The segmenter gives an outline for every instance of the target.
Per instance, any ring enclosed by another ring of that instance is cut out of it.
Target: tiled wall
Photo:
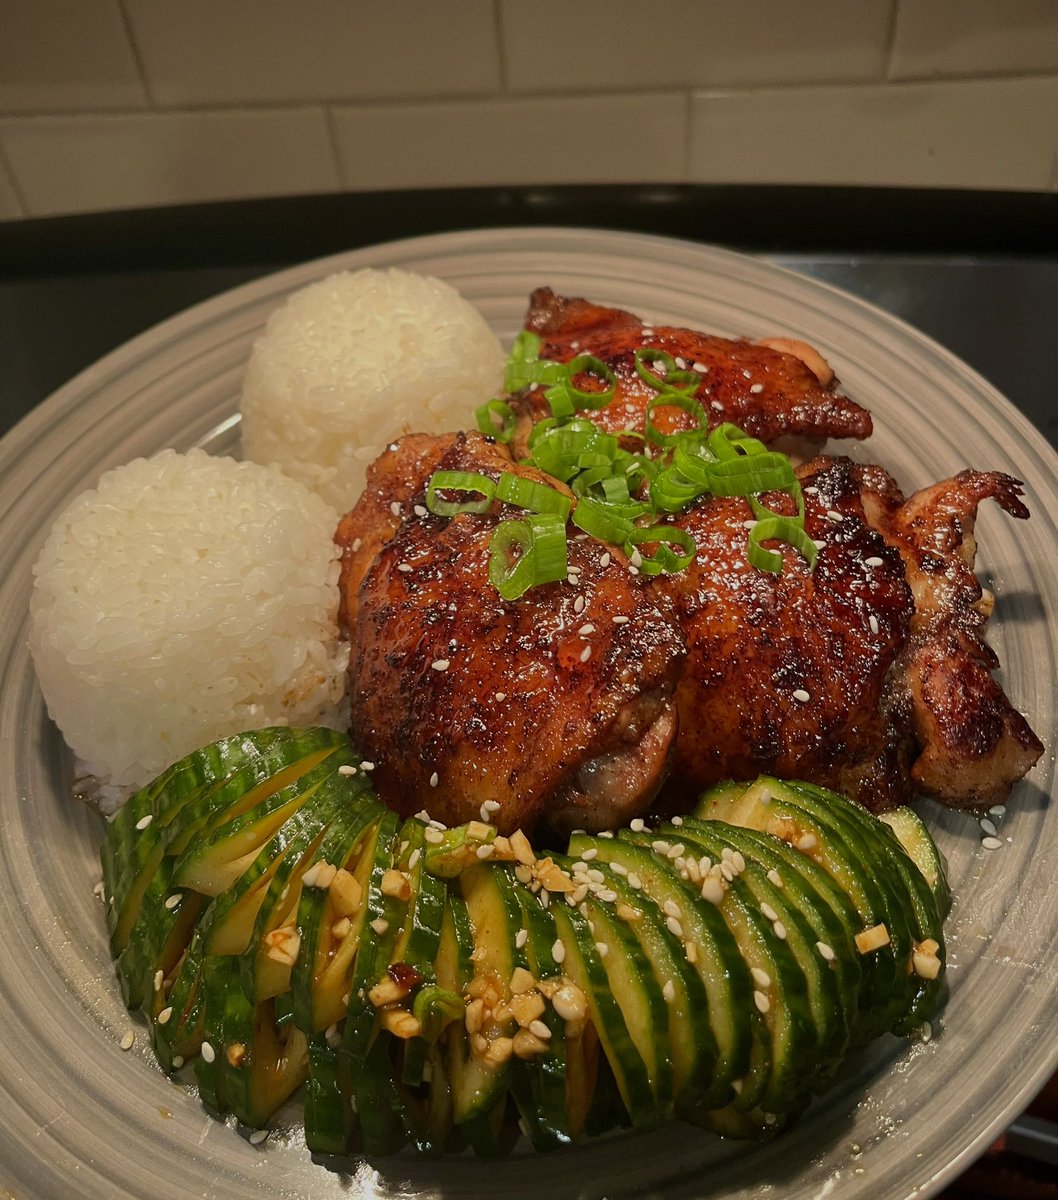
[[[426,185],[629,181],[816,182],[1033,189],[1058,189],[1058,0],[0,0],[0,218],[239,197]]]

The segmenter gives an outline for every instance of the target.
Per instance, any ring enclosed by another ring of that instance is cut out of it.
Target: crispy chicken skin
[[[768,339],[758,342],[714,336],[679,328],[647,325],[630,312],[558,296],[543,287],[532,294],[524,327],[542,337],[541,357],[565,362],[584,352],[596,356],[613,370],[617,379],[617,393],[606,408],[583,413],[608,432],[643,430],[647,403],[658,394],[636,373],[635,350],[647,346],[662,349],[702,374],[696,397],[708,414],[711,428],[728,420],[768,443],[787,436],[811,439],[868,437],[873,429],[868,411],[836,392],[833,371],[813,348],[790,339]],[[522,393],[513,404],[520,417],[516,457],[520,456],[531,424],[551,414],[542,387]],[[698,425],[690,415],[672,406],[657,407],[653,420],[665,434]]]
[[[398,443],[371,482],[419,475],[417,489],[404,490],[399,527],[389,535],[393,518],[388,504],[360,504],[342,523],[344,605],[352,642],[350,685],[352,732],[366,758],[376,761],[373,781],[382,800],[404,815],[424,808],[448,825],[481,817],[483,803],[494,802],[485,812],[502,831],[531,830],[540,820],[559,830],[618,826],[648,807],[663,779],[676,730],[674,687],[684,648],[665,598],[629,572],[624,556],[599,542],[570,536],[568,554],[575,585],[565,581],[535,587],[517,601],[505,602],[488,580],[489,542],[498,521],[521,513],[498,502],[487,515],[418,516],[432,469],[476,471],[497,479],[503,470],[541,477],[513,464],[506,450],[478,434],[460,434],[436,462],[419,445]]]
[[[977,508],[984,499],[995,499],[1012,517],[1027,518],[1018,481],[1000,473],[969,470],[916,493],[900,505],[882,502],[872,519],[888,541],[900,551],[915,603],[908,644],[899,663],[899,679],[911,714],[919,755],[910,768],[916,789],[959,807],[982,807],[1005,801],[1012,784],[1023,777],[1041,755],[1044,747],[992,675],[999,662],[983,636],[993,597],[984,595],[973,571],[976,548],[974,530]]]
[[[784,567],[780,576],[755,570],[746,559],[746,503],[738,499],[709,499],[676,519],[698,541],[699,556],[687,571],[658,580],[674,601],[689,652],[677,690],[680,730],[668,792],[672,803],[724,778],[750,779],[761,773],[805,779],[846,793],[876,812],[907,802],[916,790],[957,806],[987,805],[1002,800],[1039,757],[1043,747],[990,673],[999,664],[981,637],[988,610],[973,572],[973,520],[980,500],[994,498],[1015,517],[1027,516],[1015,481],[1006,476],[969,471],[905,499],[892,479],[880,468],[821,456],[797,470],[804,490],[806,530],[822,547],[813,573],[793,550],[783,547]]]
[[[866,523],[860,493],[889,495],[895,485],[880,469],[858,467],[847,460],[818,459],[798,472],[805,490],[806,532],[823,543],[813,572],[791,547],[782,547],[784,566],[780,575],[759,570],[748,562],[746,521],[753,516],[742,498],[715,498],[695,506],[675,520],[698,542],[698,557],[685,572],[658,578],[658,586],[672,596],[689,651],[677,691],[681,726],[669,789],[689,800],[707,786],[727,778],[750,779],[761,773],[806,779],[851,795],[874,809],[892,807],[907,798],[910,740],[887,688],[888,675],[906,643],[913,615],[913,601],[900,556]]]

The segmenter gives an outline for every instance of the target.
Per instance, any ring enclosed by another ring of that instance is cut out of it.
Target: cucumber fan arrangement
[[[447,830],[423,816],[402,820],[374,797],[369,770],[345,735],[329,729],[277,727],[224,739],[179,761],[131,798],[108,827],[103,852],[105,901],[111,942],[126,1003],[147,1015],[158,1063],[170,1074],[191,1063],[204,1104],[259,1129],[302,1086],[306,1142],[313,1152],[387,1154],[409,1145],[421,1152],[505,1153],[522,1131],[539,1152],[620,1127],[646,1128],[676,1116],[727,1135],[766,1136],[797,1115],[859,1046],[889,1031],[913,1034],[938,1011],[944,993],[944,920],[950,900],[940,856],[919,817],[905,807],[879,817],[817,786],[768,778],[716,786],[702,796],[692,815],[596,835],[573,833],[564,852],[535,851],[521,832],[506,837],[482,820]]]

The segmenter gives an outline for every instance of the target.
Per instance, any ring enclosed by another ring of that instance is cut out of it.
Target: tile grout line
[[[156,105],[139,45],[136,38],[131,19],[128,13],[125,0],[115,0],[115,2],[142,89],[145,108],[137,111],[149,111],[156,109]]]
[[[901,4],[903,0],[891,0],[889,20],[886,35],[884,50],[882,81],[887,83],[894,81],[893,70],[893,63]]]
[[[903,86],[928,87],[961,84],[996,84],[1023,81],[1058,82],[1058,70],[1030,70],[998,74],[978,74],[910,76],[888,80],[843,78],[824,81],[757,82],[745,84],[691,84],[664,89],[649,87],[612,90],[506,92],[502,93],[456,93],[439,97],[435,94],[376,98],[323,96],[310,99],[188,103],[169,106],[130,107],[34,109],[0,112],[0,125],[12,122],[103,118],[135,116],[154,117],[314,111],[343,107],[364,110],[399,110],[428,104],[432,107],[460,104],[489,104],[499,100],[514,104],[521,102],[638,99],[718,94],[744,96],[790,92],[878,88],[889,91]]]
[[[3,144],[2,130],[0,132],[0,170],[6,177],[20,209],[22,217],[27,217],[31,215],[27,197]]]

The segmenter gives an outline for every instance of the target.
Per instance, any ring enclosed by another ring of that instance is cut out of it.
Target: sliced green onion
[[[708,439],[709,448],[718,460],[725,461],[740,456],[750,456],[768,453],[765,445],[757,439],[751,437],[736,425],[728,422],[719,426],[710,433]]]
[[[703,406],[691,396],[676,392],[666,392],[660,393],[650,400],[645,411],[644,428],[647,440],[655,445],[666,447],[674,445],[683,431],[678,431],[673,434],[665,434],[658,430],[652,419],[657,408],[672,407],[680,409],[696,419],[701,430],[707,428],[708,418]]]
[[[688,481],[699,484],[704,487],[708,486],[710,465],[717,462],[716,456],[709,448],[706,435],[702,430],[679,434],[672,448],[672,463]]]
[[[708,486],[711,493],[720,496],[748,496],[771,491],[785,491],[795,486],[797,481],[788,458],[783,454],[769,452],[742,456],[711,464],[707,471]]]
[[[523,518],[505,520],[496,527],[490,540],[489,580],[505,600],[515,600],[535,585],[566,579],[568,565],[565,521],[556,514],[528,514]]]
[[[693,537],[687,531],[671,526],[661,525],[648,528],[634,530],[625,547],[630,557],[638,553],[638,569],[642,574],[653,575],[664,573],[676,573],[685,569],[693,561],[697,551],[697,545]],[[650,555],[643,555],[640,546],[657,543],[657,549]],[[683,553],[677,553],[672,546],[681,546]]]
[[[487,512],[495,496],[496,486],[495,482],[483,474],[453,471],[436,471],[431,478],[426,492],[426,506],[431,513],[443,516],[452,516],[464,513],[482,513]],[[438,493],[442,491],[464,493],[480,497],[474,500],[452,501],[443,499]]]
[[[659,471],[651,483],[650,498],[656,510],[673,513],[681,511],[701,495],[706,494],[707,488],[688,478],[674,465]]]
[[[593,538],[615,545],[623,545],[630,540],[635,531],[632,520],[613,511],[610,506],[585,498],[579,501],[572,515],[572,523]]]
[[[475,415],[478,430],[502,443],[509,442],[515,431],[517,418],[510,405],[501,399],[495,398],[490,400],[476,410]]]
[[[662,349],[647,347],[636,349],[634,356],[635,366],[638,375],[652,388],[659,391],[672,392],[690,397],[696,394],[702,379],[700,375],[692,371],[677,368],[675,361],[672,356]],[[663,368],[664,374],[660,376],[654,372],[659,365]]]
[[[504,390],[511,393],[520,391],[534,383],[552,385],[564,378],[565,368],[563,364],[549,360],[539,359],[543,341],[539,336],[527,330],[522,330],[515,339],[504,370]]]
[[[751,564],[760,569],[779,574],[784,566],[781,552],[765,548],[762,543],[769,540],[777,540],[789,544],[805,559],[810,570],[814,567],[819,550],[806,532],[800,519],[787,516],[771,516],[758,521],[749,534],[747,556]]]
[[[598,358],[588,354],[581,354],[567,363],[565,377],[547,389],[545,396],[555,417],[571,416],[577,410],[606,408],[616,392],[616,378],[612,369]],[[603,384],[602,389],[589,391],[577,387],[572,380],[583,373]]]
[[[496,486],[495,497],[506,503],[538,513],[556,513],[564,520],[568,518],[571,506],[570,498],[551,487],[528,478],[508,472],[503,472]]]

